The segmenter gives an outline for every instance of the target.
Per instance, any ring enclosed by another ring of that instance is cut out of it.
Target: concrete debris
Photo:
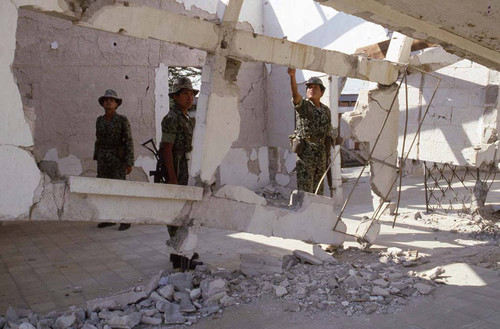
[[[282,261],[273,257],[265,255],[255,254],[240,254],[240,269],[242,273],[248,276],[254,276],[258,275],[267,274],[282,273]]]
[[[140,323],[142,318],[142,314],[139,312],[135,312],[128,315],[120,316],[113,316],[112,318],[108,320],[107,324],[112,328],[117,328],[130,329],[134,327]]]
[[[294,250],[293,253],[293,255],[300,259],[303,262],[308,263],[314,265],[322,265],[323,263],[323,261],[319,258],[304,251],[300,250]]]
[[[174,292],[175,290],[174,285],[170,284],[168,284],[158,290],[158,294],[170,301],[174,300],[173,299]]]
[[[445,273],[445,269],[441,267],[437,267],[433,269],[426,273],[428,279],[433,280],[437,279],[441,274]]]
[[[330,254],[322,249],[321,246],[317,245],[314,245],[313,248],[313,255],[318,258],[322,261],[328,263],[338,263],[338,261]]]
[[[132,328],[140,324],[144,326],[158,326],[178,324],[190,325],[197,322],[200,318],[221,313],[225,307],[253,302],[263,297],[270,298],[279,298],[283,303],[283,310],[288,312],[333,310],[350,316],[378,312],[384,313],[390,310],[396,310],[407,304],[407,299],[430,294],[436,284],[433,280],[443,273],[442,268],[437,268],[422,275],[406,270],[405,263],[421,261],[416,251],[394,250],[370,254],[371,260],[366,262],[345,260],[324,261],[308,253],[295,251],[293,255],[286,255],[283,262],[274,260],[271,264],[272,271],[255,271],[257,275],[247,275],[240,271],[230,271],[223,269],[210,270],[205,266],[198,266],[194,272],[157,275],[149,286],[157,286],[150,294],[145,294],[148,289],[143,286],[134,287],[120,294],[87,302],[87,310],[73,307],[65,313],[52,312],[42,317],[31,311],[19,310],[10,307],[4,317],[0,317],[0,327],[33,329],[28,323],[38,329],[66,329],[70,328],[95,329]],[[259,258],[252,258],[254,265]],[[309,260],[301,263],[298,258]],[[310,264],[311,260],[320,265]]]
[[[65,329],[70,327],[74,325],[77,319],[76,319],[75,315],[71,314],[70,315],[64,316],[60,316],[55,322],[55,328],[60,329]]]
[[[89,312],[100,310],[111,309],[119,309],[124,307],[127,305],[135,303],[143,298],[148,297],[146,293],[142,291],[138,292],[132,292],[127,292],[108,297],[95,299],[87,302],[87,308]]]
[[[417,220],[422,219],[422,216],[420,212],[416,212],[414,215],[414,219]]]

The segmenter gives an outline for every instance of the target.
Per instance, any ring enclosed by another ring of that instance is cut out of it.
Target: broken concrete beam
[[[273,257],[267,255],[255,254],[240,254],[240,268],[241,272],[247,276],[255,276],[269,274],[282,273],[282,261]]]
[[[348,55],[337,51],[327,50],[290,41],[283,39],[279,39],[238,30],[235,32],[234,41],[230,55],[231,56],[243,61],[257,61],[270,63],[307,70],[323,72],[329,74],[372,81],[387,85],[394,83],[397,79],[400,70],[403,66],[387,61],[376,60],[360,56]]]
[[[194,224],[245,232],[296,239],[318,243],[330,244],[340,246],[345,241],[345,235],[332,230],[337,216],[334,206],[334,200],[330,198],[299,191],[300,195],[297,199],[297,203],[288,208],[280,208],[272,206],[263,206],[214,197],[210,197],[194,204],[191,210],[190,217],[195,219]],[[337,226],[337,231],[346,232],[346,227],[341,220]],[[307,225],[303,224],[307,219]]]

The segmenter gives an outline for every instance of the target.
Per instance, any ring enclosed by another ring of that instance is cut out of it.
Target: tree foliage
[[[193,85],[200,82],[201,78],[201,69],[196,67],[170,67],[170,65],[168,69],[169,71],[169,88],[171,91],[174,83],[174,82],[178,80],[179,78],[186,77],[190,78],[191,81]]]

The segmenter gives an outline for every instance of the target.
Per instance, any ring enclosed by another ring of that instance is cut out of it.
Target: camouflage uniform
[[[298,189],[311,193],[314,193],[321,178],[327,167],[325,142],[327,137],[335,138],[336,133],[331,126],[331,113],[329,108],[320,102],[320,108],[316,108],[312,102],[307,99],[302,98],[298,105],[294,105],[296,118],[296,135],[303,139],[304,143],[303,151],[297,155],[296,169],[297,175],[297,183]],[[318,194],[323,194],[323,182],[319,189]]]
[[[186,154],[192,150],[193,126],[190,118],[182,113],[175,105],[163,119],[161,124],[162,128],[162,137],[161,142],[173,144],[172,154],[174,170],[177,177],[178,185],[187,185],[189,176]],[[164,173],[165,181],[168,181],[167,176],[166,168],[164,168]],[[163,155],[162,151],[159,155]]]
[[[115,113],[109,122],[106,121],[105,115],[98,117],[96,121],[96,139],[93,159],[97,161],[97,178],[108,178],[125,180],[126,172],[126,167],[133,166],[134,160],[134,150],[130,125],[126,116]]]

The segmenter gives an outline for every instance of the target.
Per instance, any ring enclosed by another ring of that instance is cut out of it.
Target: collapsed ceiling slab
[[[331,7],[337,10],[356,16],[417,39],[439,44],[447,51],[463,58],[468,59],[496,70],[500,70],[500,42],[498,38],[500,34],[500,25],[498,21],[500,14],[499,6],[492,6],[491,1],[483,0],[457,2],[452,0],[435,1],[431,0],[412,1],[394,0],[314,0],[322,5]]]

